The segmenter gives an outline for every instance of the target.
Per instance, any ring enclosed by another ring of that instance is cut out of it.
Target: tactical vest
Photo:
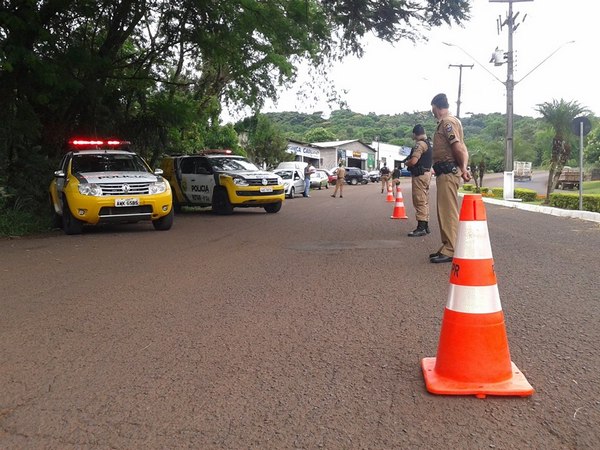
[[[418,161],[413,167],[421,167],[426,170],[430,170],[432,166],[432,145],[430,139],[421,140],[426,143],[427,149],[421,156]],[[406,159],[411,159],[415,148],[413,148],[408,158]]]

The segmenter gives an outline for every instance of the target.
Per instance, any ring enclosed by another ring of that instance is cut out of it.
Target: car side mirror
[[[60,170],[58,170],[54,172],[54,176],[57,178],[65,178],[65,174],[64,171]]]
[[[157,176],[159,176],[163,175],[164,171],[162,169],[158,168],[154,170],[154,174]]]

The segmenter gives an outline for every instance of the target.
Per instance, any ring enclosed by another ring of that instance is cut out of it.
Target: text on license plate
[[[262,193],[266,193],[273,192],[273,188],[271,187],[260,187],[260,192]]]
[[[115,200],[115,206],[117,207],[138,206],[139,206],[139,198],[120,198]]]

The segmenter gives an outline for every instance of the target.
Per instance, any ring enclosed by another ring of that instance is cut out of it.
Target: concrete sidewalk
[[[483,201],[487,203],[499,205],[511,208],[515,208],[535,212],[557,216],[582,219],[583,220],[600,223],[600,213],[587,211],[569,210],[545,206],[528,204],[517,201],[510,201],[491,198],[487,197],[483,197]],[[463,196],[465,193],[461,193]]]

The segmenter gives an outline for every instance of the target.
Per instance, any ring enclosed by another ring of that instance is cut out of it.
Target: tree
[[[337,140],[336,136],[328,129],[323,127],[315,127],[307,131],[304,136],[304,141],[309,143],[318,142],[329,142]]]
[[[587,144],[584,149],[584,161],[588,164],[593,166],[600,167],[600,127],[595,126],[587,137]]]
[[[260,166],[270,168],[275,167],[278,162],[290,159],[290,155],[286,152],[287,148],[287,140],[282,133],[276,124],[263,115],[259,114],[253,121],[249,121],[253,126],[250,127],[248,134],[248,143],[246,149],[250,159]]]
[[[552,140],[552,149],[546,198],[545,202],[549,203],[550,195],[557,186],[559,177],[566,162],[570,158],[572,147],[569,141],[571,125],[573,119],[583,113],[587,112],[587,109],[575,101],[567,102],[562,99],[559,101],[555,100],[537,105],[536,109],[542,116],[545,121],[550,124],[554,131],[554,136]]]
[[[370,33],[390,42],[421,39],[430,28],[446,23],[461,24],[468,19],[470,4],[469,0],[425,0],[419,3],[393,0],[281,0],[277,1],[249,0],[200,1],[196,0],[46,1],[4,0],[0,19],[0,173],[10,173],[16,166],[32,167],[22,163],[34,154],[51,162],[59,157],[62,144],[72,134],[112,135],[122,130],[121,137],[134,141],[146,156],[154,160],[162,153],[198,148],[216,129],[223,104],[259,111],[267,98],[276,100],[277,88],[295,80],[300,62],[307,61],[320,73],[326,73],[331,62],[349,54],[362,55],[362,37]],[[19,178],[33,180],[31,190],[45,192],[49,179],[22,172]],[[0,177],[0,192],[22,191],[12,184],[15,177]]]

